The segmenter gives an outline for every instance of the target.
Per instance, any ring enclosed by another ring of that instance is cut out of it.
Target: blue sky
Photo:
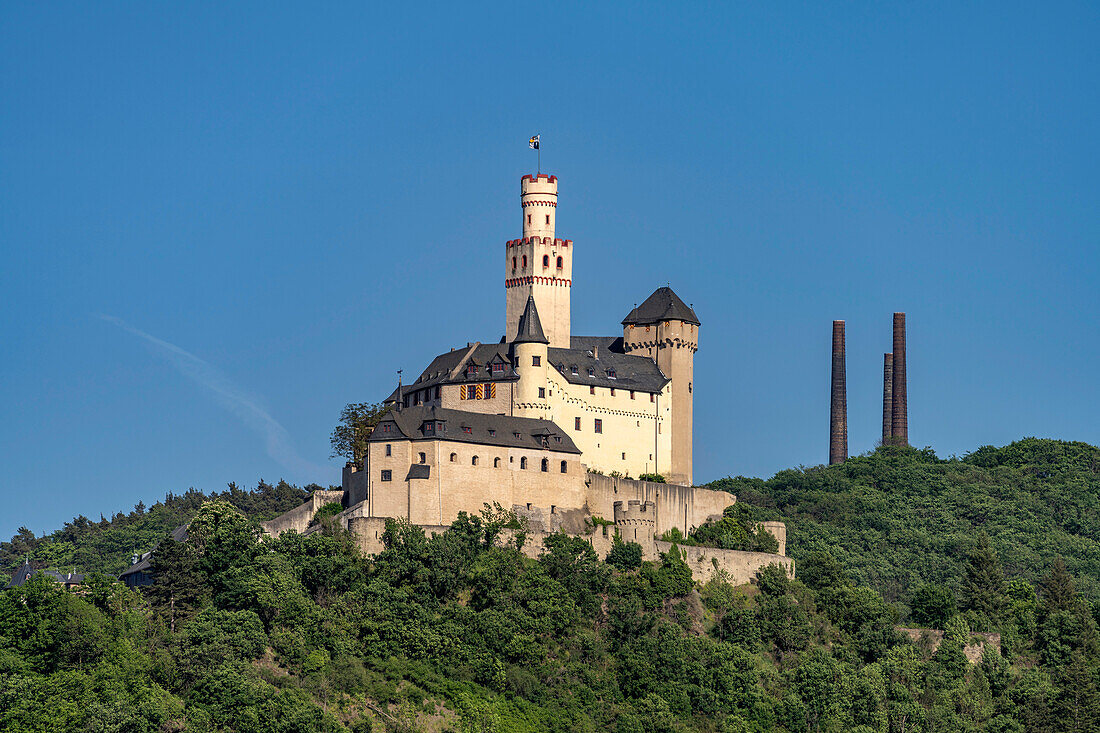
[[[949,456],[1031,435],[1100,442],[1100,256],[1100,43],[1100,7],[1093,3],[786,4],[447,4],[191,4],[6,4],[0,12],[0,256],[0,538],[24,525],[42,533],[81,513],[94,518],[178,491],[271,481],[337,483],[339,462],[329,459],[328,435],[344,402],[378,400],[391,391],[398,367],[415,374],[440,350],[502,335],[505,307],[499,248],[519,234],[518,182],[536,166],[526,138],[541,132],[543,170],[560,176],[559,235],[575,239],[574,334],[613,334],[630,308],[666,281],[696,309],[703,323],[696,363],[696,479],[762,474],[827,459],[830,320],[847,320],[850,450],[871,450],[880,430],[881,366],[894,310],[908,312],[910,441]]]

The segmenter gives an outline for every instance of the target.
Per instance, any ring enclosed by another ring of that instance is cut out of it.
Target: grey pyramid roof
[[[640,305],[633,309],[622,322],[623,325],[646,325],[668,320],[679,320],[700,326],[700,321],[693,310],[668,287],[660,287]]]
[[[549,340],[545,337],[538,314],[536,305],[533,296],[529,295],[524,311],[519,320],[517,334],[512,343],[538,343],[549,344]]]

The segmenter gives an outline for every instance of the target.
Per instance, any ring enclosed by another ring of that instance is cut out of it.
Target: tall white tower
[[[545,335],[551,347],[570,348],[570,299],[573,241],[554,238],[557,202],[557,177],[549,174],[527,175],[521,179],[522,238],[506,243],[506,339],[510,342],[516,338],[519,322],[529,296],[534,297]]]

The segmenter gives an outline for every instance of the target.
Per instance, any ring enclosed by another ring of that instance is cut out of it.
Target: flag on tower
[[[529,146],[531,149],[540,150],[540,135],[536,135],[531,137],[529,141]]]

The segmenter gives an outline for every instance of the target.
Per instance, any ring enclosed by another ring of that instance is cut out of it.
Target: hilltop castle
[[[577,337],[570,332],[574,241],[555,237],[559,185],[556,176],[541,174],[521,178],[522,237],[504,244],[505,332],[498,342],[474,342],[439,355],[409,384],[399,386],[385,401],[391,408],[373,430],[362,466],[350,462],[343,471],[343,492],[317,492],[305,505],[263,525],[273,535],[291,529],[308,532],[320,503],[340,500],[346,508],[339,521],[354,533],[365,552],[379,551],[385,518],[403,518],[431,533],[443,531],[463,512],[476,515],[486,504],[509,508],[527,521],[533,540],[524,551],[537,554],[539,533],[560,531],[587,535],[598,549],[609,548],[614,533],[638,541],[649,560],[668,547],[654,538],[674,528],[684,533],[721,514],[737,498],[727,493],[692,487],[693,378],[700,323],[693,309],[667,287],[659,288],[622,320],[622,335]],[[784,555],[786,529],[779,523],[764,524],[780,542],[779,555],[688,547],[696,570],[708,574],[720,568],[746,579],[760,566],[776,561],[794,567]]]

